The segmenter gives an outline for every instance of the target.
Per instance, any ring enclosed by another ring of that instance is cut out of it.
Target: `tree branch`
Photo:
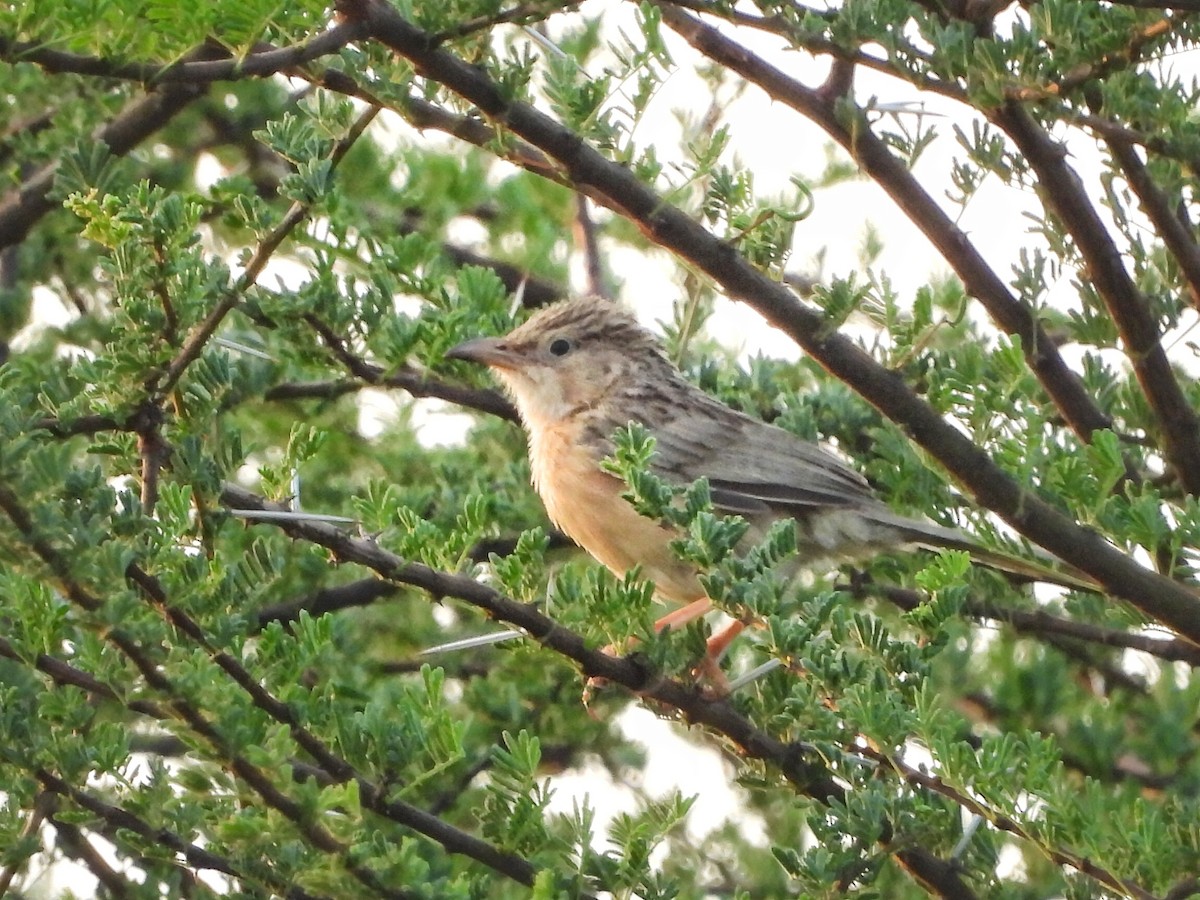
[[[584,190],[637,225],[654,242],[670,250],[708,274],[733,297],[745,301],[792,338],[815,360],[859,393],[933,455],[985,507],[997,513],[1024,536],[1092,576],[1112,592],[1200,645],[1200,595],[1143,567],[1018,484],[967,438],[918,397],[895,372],[888,371],[845,336],[832,331],[820,313],[803,305],[788,288],[758,271],[734,250],[644,185],[629,169],[605,159],[570,130],[524,103],[510,101],[482,70],[431,47],[428,37],[379,0],[346,0],[343,13],[369,21],[372,35],[411,61],[422,74],[441,82],[554,160]],[[694,19],[667,6],[662,15],[686,28]]]
[[[150,135],[164,126],[190,103],[204,94],[204,88],[192,83],[165,86],[134,102],[94,134],[93,138],[107,146],[112,154],[121,157]],[[26,179],[16,193],[0,204],[0,250],[19,243],[46,213],[58,207],[48,196],[61,162],[56,160],[44,166]]]
[[[0,35],[0,58],[11,63],[23,62],[32,63],[51,73],[68,73],[142,82],[148,85],[171,84],[194,85],[253,77],[267,77],[333,53],[362,36],[360,26],[352,22],[342,22],[305,42],[292,47],[260,49],[241,57],[229,57],[228,52],[214,44],[200,48],[199,53],[221,52],[226,58],[211,60],[186,59],[172,63],[129,63],[53,50],[43,41],[18,41]]]
[[[708,726],[733,741],[746,756],[771,764],[796,790],[822,803],[844,800],[846,791],[819,758],[798,746],[787,744],[756,727],[727,700],[708,699],[696,688],[662,677],[651,677],[633,658],[618,658],[588,647],[582,638],[539,612],[533,605],[519,603],[474,580],[405,561],[371,541],[355,538],[328,524],[308,521],[273,521],[269,523],[288,534],[324,546],[343,561],[362,564],[388,580],[419,587],[436,596],[458,598],[500,620],[521,628],[543,645],[576,663],[584,674],[614,683],[680,711],[688,722]],[[969,898],[975,895],[962,881],[953,865],[920,848],[890,847],[898,862],[945,898]],[[271,509],[276,507],[246,489],[226,483],[221,498],[226,505],[242,509]],[[893,836],[887,823],[881,842],[886,848]]]
[[[543,2],[529,2],[491,14],[478,16],[463,22],[452,28],[441,31],[435,35],[434,40],[439,44],[455,40],[493,27],[499,24],[525,24],[543,19],[552,12],[565,11],[577,7],[582,0],[570,0],[560,4],[548,5]]]
[[[1118,329],[1129,362],[1162,431],[1164,455],[1175,477],[1190,494],[1200,495],[1200,421],[1183,392],[1161,342],[1161,336],[1144,298],[1127,272],[1119,250],[1088,197],[1078,174],[1067,162],[1065,148],[1049,136],[1022,107],[1010,102],[989,112],[988,117],[1010,137],[1038,175],[1041,194],[1051,211],[1063,222],[1087,264],[1087,276],[1103,300]]]
[[[365,378],[329,381],[283,383],[266,390],[264,398],[270,401],[283,401],[303,399],[323,399],[330,400],[371,387],[382,388],[399,388],[413,396],[435,398],[514,422],[519,420],[516,411],[508,400],[499,392],[484,388],[471,388],[430,378],[408,367],[388,373],[383,368],[364,362],[371,374]]]
[[[1133,192],[1138,198],[1142,210],[1151,222],[1183,274],[1193,306],[1200,310],[1200,249],[1190,228],[1186,226],[1152,178],[1145,163],[1141,160],[1130,142],[1109,137],[1107,144]]]
[[[924,766],[912,766],[889,754],[868,747],[861,750],[862,754],[894,772],[910,784],[924,788],[946,797],[968,812],[981,816],[999,830],[1014,834],[1036,847],[1057,865],[1077,869],[1103,885],[1137,900],[1157,900],[1154,895],[1130,879],[1124,879],[1087,856],[1050,846],[1008,815],[991,808],[974,796],[972,792],[955,787],[937,775],[928,773]]]
[[[378,600],[393,596],[399,589],[395,583],[375,578],[365,578],[343,585],[323,589],[303,598],[269,605],[259,610],[255,615],[259,631],[274,621],[286,625],[296,620],[303,610],[315,617],[344,609],[368,605]]]
[[[456,386],[425,377],[409,366],[385,375],[385,370],[351,352],[346,341],[314,314],[305,314],[303,318],[317,333],[333,355],[352,375],[368,385],[379,387],[400,387],[415,397],[435,397],[515,422],[519,420],[516,410],[504,396],[493,390]],[[275,399],[273,390],[267,392],[267,399]]]
[[[1192,666],[1200,666],[1200,647],[1180,639],[1159,638],[1059,617],[1042,610],[1026,610],[1010,609],[983,601],[968,599],[963,608],[964,613],[974,618],[991,620],[1012,626],[1016,631],[1036,636],[1057,635],[1109,647],[1126,648],[1141,651],[1165,660],[1184,662]],[[903,610],[910,611],[920,606],[926,599],[917,591],[895,586],[866,583],[856,578],[853,582],[835,585],[839,589],[860,597],[874,591]]]
[[[104,888],[108,896],[121,900],[134,895],[132,886],[123,874],[114,870],[79,828],[51,815],[48,820],[57,833],[59,845],[67,855],[82,862]]]
[[[188,367],[197,359],[224,319],[238,304],[245,293],[255,282],[276,250],[307,215],[310,206],[297,200],[291,206],[279,224],[262,239],[235,285],[228,289],[207,317],[194,330],[153,388],[160,397],[168,394],[180,380]],[[380,110],[379,106],[371,106],[362,112],[349,131],[336,145],[330,154],[330,167],[335,169]]]

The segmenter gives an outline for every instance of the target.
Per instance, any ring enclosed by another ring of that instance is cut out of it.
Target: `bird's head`
[[[451,348],[446,357],[483,363],[493,370],[512,396],[527,426],[552,425],[580,412],[598,408],[640,376],[654,378],[660,366],[669,366],[654,336],[639,325],[631,313],[614,303],[593,297],[564,301],[539,311],[504,337],[475,339]]]

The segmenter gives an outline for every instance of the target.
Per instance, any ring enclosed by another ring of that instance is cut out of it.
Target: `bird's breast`
[[[554,425],[530,429],[529,448],[533,484],[541,497],[551,520],[598,561],[620,576],[638,564],[664,598],[679,602],[688,602],[703,596],[694,568],[677,559],[668,546],[675,535],[672,530],[651,519],[639,515],[621,495],[627,489],[622,481],[599,468],[600,458],[584,439],[585,423],[577,416]]]

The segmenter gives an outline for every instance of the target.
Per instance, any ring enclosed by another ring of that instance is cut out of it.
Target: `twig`
[[[296,620],[304,610],[314,617],[348,608],[368,605],[378,600],[392,596],[398,591],[398,586],[392,582],[374,578],[369,578],[334,587],[322,589],[309,596],[263,607],[256,613],[257,627],[262,629],[272,622],[279,622],[285,625]]]
[[[544,2],[531,2],[522,4],[491,14],[478,16],[460,23],[451,28],[439,32],[432,38],[438,45],[474,34],[500,24],[528,24],[544,17],[550,13],[568,10],[577,7],[582,0],[572,0],[572,2],[548,4]]]
[[[1125,353],[1162,432],[1164,456],[1181,485],[1192,495],[1200,495],[1200,419],[1185,395],[1160,340],[1161,335],[1147,303],[1123,264],[1123,257],[1089,198],[1076,171],[1068,163],[1064,148],[1039,126],[1025,109],[1011,101],[989,112],[989,119],[1008,134],[1038,176],[1044,202],[1064,224],[1086,262],[1090,280],[1104,302],[1120,334]]]
[[[612,300],[612,292],[607,283],[604,272],[603,259],[599,246],[596,225],[589,211],[587,198],[578,194],[575,199],[576,205],[575,228],[577,239],[584,257],[587,282],[586,294]]]
[[[367,363],[374,371],[370,378],[309,382],[290,382],[277,385],[265,391],[264,398],[269,401],[286,401],[304,399],[318,399],[331,400],[372,387],[402,389],[415,397],[427,397],[441,399],[459,406],[490,414],[509,421],[519,421],[516,411],[504,396],[494,390],[471,388],[427,377],[408,367],[385,374],[386,370]]]
[[[309,207],[307,203],[295,201],[281,221],[259,244],[235,285],[229,289],[205,319],[192,333],[180,351],[169,365],[161,380],[155,387],[159,397],[168,394],[180,380],[188,367],[195,361],[228,313],[237,306],[245,292],[254,284],[274,252],[307,215]],[[330,154],[331,168],[336,167],[380,110],[380,106],[371,106],[360,115],[346,136],[341,139]]]
[[[982,601],[968,599],[963,608],[964,613],[977,619],[989,619],[1009,625],[1019,632],[1041,636],[1053,634],[1103,646],[1126,648],[1144,652],[1165,660],[1184,662],[1193,666],[1200,666],[1200,649],[1189,642],[1165,636],[1161,638],[1059,617],[1043,610],[1029,610],[1009,609]],[[925,601],[917,591],[890,585],[873,584],[859,579],[846,583],[839,583],[836,588],[860,597],[869,592],[876,592],[903,610],[912,611]]]
[[[37,796],[27,819],[21,830],[21,839],[27,839],[36,834],[53,810],[55,802],[55,795],[44,790]],[[4,896],[8,891],[24,860],[15,859],[0,871],[0,897]]]
[[[1155,183],[1147,168],[1128,141],[1109,138],[1107,144],[1131,188],[1139,199],[1141,207],[1177,263],[1186,281],[1193,306],[1200,310],[1200,249],[1190,228],[1181,221],[1167,198]]]
[[[380,0],[345,0],[343,14],[368,20],[373,36],[412,62],[419,72],[443,84],[548,156],[582,189],[635,224],[654,242],[671,250],[719,283],[732,296],[743,300],[795,340],[813,358],[904,429],[974,495],[978,503],[995,512],[1027,538],[1084,571],[1113,593],[1200,645],[1200,596],[1186,587],[1145,568],[1017,483],[968,438],[948,423],[894,373],[884,368],[851,340],[831,329],[820,312],[804,306],[786,286],[772,280],[690,217],[662,199],[627,168],[607,160],[566,127],[524,103],[511,101],[483,71],[441,50],[430,50],[427,36]],[[695,20],[665,5],[663,20],[688,32]]]
[[[843,802],[846,792],[821,761],[802,748],[785,743],[755,726],[726,700],[710,700],[694,687],[661,677],[651,678],[633,658],[619,658],[589,647],[580,636],[556,623],[531,605],[517,602],[474,580],[405,561],[371,541],[355,538],[339,529],[324,524],[291,522],[277,524],[284,533],[324,546],[343,561],[365,565],[384,578],[423,589],[436,596],[458,598],[496,618],[524,630],[535,640],[576,663],[584,674],[608,680],[680,711],[688,722],[709,726],[735,743],[746,756],[772,764],[795,789],[823,803]],[[966,898],[975,897],[952,866],[922,848],[890,847],[897,859],[945,897]],[[273,508],[271,504],[246,489],[226,483],[221,502],[244,508]],[[890,827],[885,827],[880,843],[886,847],[892,839]]]
[[[15,41],[0,35],[0,57],[10,62],[26,62],[35,64],[51,73],[69,73],[143,82],[149,85],[176,83],[193,85],[252,77],[267,77],[333,53],[361,36],[361,29],[354,22],[341,22],[306,42],[290,47],[257,50],[241,57],[199,61],[188,59],[173,63],[129,63],[53,50],[41,41]],[[202,48],[201,52],[212,53],[217,47],[213,45]]]
[[[1045,856],[1056,864],[1075,868],[1102,884],[1136,900],[1157,900],[1153,894],[1131,880],[1121,878],[1087,856],[1047,845],[1021,823],[990,807],[970,794],[947,783],[939,776],[930,773],[923,768],[911,766],[891,755],[866,746],[859,751],[899,775],[904,781],[942,795],[969,812],[983,817],[994,827],[1017,836],[1039,849]]]
[[[1098,60],[1075,67],[1059,80],[1045,85],[1010,89],[1006,93],[1006,98],[1013,102],[1025,102],[1063,95],[1110,74],[1127,68],[1138,61],[1145,46],[1154,41],[1168,36],[1183,19],[1164,17],[1150,24],[1131,35],[1127,44],[1119,50],[1107,52]]]
[[[111,153],[117,156],[124,155],[143,140],[164,126],[190,103],[204,94],[204,87],[193,84],[178,84],[165,86],[134,102],[94,134],[93,139],[106,145]],[[49,197],[49,192],[61,163],[55,160],[29,176],[9,199],[0,204],[0,249],[19,243],[46,213],[58,207]]]
[[[491,414],[513,422],[520,421],[515,409],[504,396],[493,390],[469,388],[446,383],[424,376],[412,367],[403,366],[400,370],[385,374],[386,370],[354,354],[343,339],[315,315],[307,314],[303,318],[315,330],[338,361],[354,376],[369,386],[402,388],[414,397],[433,397]],[[266,395],[267,399],[279,399],[273,388]]]
[[[133,894],[132,887],[126,878],[112,867],[108,863],[77,826],[62,821],[52,815],[49,819],[58,836],[58,843],[66,854],[82,862],[104,888],[108,896],[121,900]],[[192,876],[185,868],[179,870]]]

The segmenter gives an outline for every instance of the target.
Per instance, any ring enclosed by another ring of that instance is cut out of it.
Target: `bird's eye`
[[[557,338],[549,344],[549,351],[556,356],[563,356],[567,354],[571,348],[571,344],[567,339],[561,338]]]

